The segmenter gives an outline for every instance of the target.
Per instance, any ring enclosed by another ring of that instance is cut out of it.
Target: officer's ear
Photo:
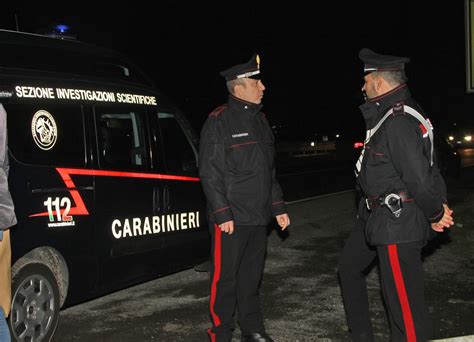
[[[375,87],[376,91],[380,93],[381,92],[385,89],[386,82],[384,78],[379,75],[376,75],[374,78]]]
[[[376,85],[376,89],[379,94],[383,94],[393,89],[394,87],[393,85],[382,76],[378,75],[377,78]]]
[[[241,83],[237,83],[234,87],[234,95],[235,95],[240,98],[242,95],[244,91],[245,85]]]

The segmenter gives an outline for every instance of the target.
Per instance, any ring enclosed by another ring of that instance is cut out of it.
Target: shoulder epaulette
[[[400,115],[405,115],[404,105],[404,101],[401,101],[394,103],[393,108],[392,106],[393,110],[392,116]]]
[[[227,105],[228,104],[224,104],[220,106],[219,106],[215,109],[208,115],[211,117],[216,117],[218,116],[226,109]]]

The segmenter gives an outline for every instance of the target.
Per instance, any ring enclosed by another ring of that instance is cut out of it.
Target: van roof
[[[0,44],[2,55],[0,62],[0,68],[59,73],[80,75],[84,76],[132,83],[154,87],[154,83],[144,74],[142,70],[126,57],[116,51],[78,41],[55,38],[37,34],[4,30],[0,29]]]

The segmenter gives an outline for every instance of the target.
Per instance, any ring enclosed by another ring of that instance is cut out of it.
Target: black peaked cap
[[[224,77],[228,81],[236,79],[245,78],[261,79],[260,63],[260,59],[259,55],[255,53],[249,61],[245,63],[236,65],[224,71],[220,72],[220,75]]]
[[[359,53],[359,57],[364,64],[364,73],[368,73],[376,71],[393,71],[404,70],[405,63],[411,62],[409,58],[396,56],[379,54],[367,48],[362,48]]]

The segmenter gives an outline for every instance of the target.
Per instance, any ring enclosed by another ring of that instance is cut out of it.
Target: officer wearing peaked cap
[[[265,88],[261,80],[260,59],[256,54],[246,63],[238,64],[220,73],[225,79],[229,94],[227,103],[215,109],[209,116],[202,129],[199,155],[201,183],[207,199],[212,245],[213,266],[211,274],[210,311],[212,326],[208,331],[211,341],[231,341],[234,327],[233,315],[237,305],[238,320],[242,333],[242,341],[268,342],[272,340],[266,333],[260,308],[258,291],[263,269],[267,238],[266,227],[273,216],[283,231],[290,223],[286,210],[281,188],[275,177],[274,159],[274,139],[271,128],[261,110],[263,95]]]
[[[363,195],[359,204],[358,218],[355,226],[346,242],[339,261],[339,275],[348,324],[352,340],[365,342],[374,340],[369,314],[365,272],[374,259],[378,257],[382,290],[388,311],[391,333],[391,341],[424,341],[430,338],[430,328],[424,297],[421,249],[434,232],[440,232],[453,225],[452,210],[447,206],[445,184],[436,165],[433,150],[433,133],[431,125],[420,107],[412,97],[406,83],[405,64],[409,62],[409,58],[378,54],[364,47],[358,55],[364,64],[364,84],[362,88],[367,102],[359,106],[366,123],[367,133],[363,151],[356,165],[357,184]]]
[[[250,78],[255,79],[261,79],[260,68],[260,58],[258,54],[254,54],[250,60],[246,63],[236,65],[228,69],[221,72],[220,75],[224,77],[226,81],[230,81],[236,79]]]
[[[388,55],[382,55],[375,52],[367,48],[362,48],[359,53],[359,57],[364,63],[364,73],[370,73],[376,71],[403,71],[406,63],[410,62],[410,59],[406,57],[400,57]]]

